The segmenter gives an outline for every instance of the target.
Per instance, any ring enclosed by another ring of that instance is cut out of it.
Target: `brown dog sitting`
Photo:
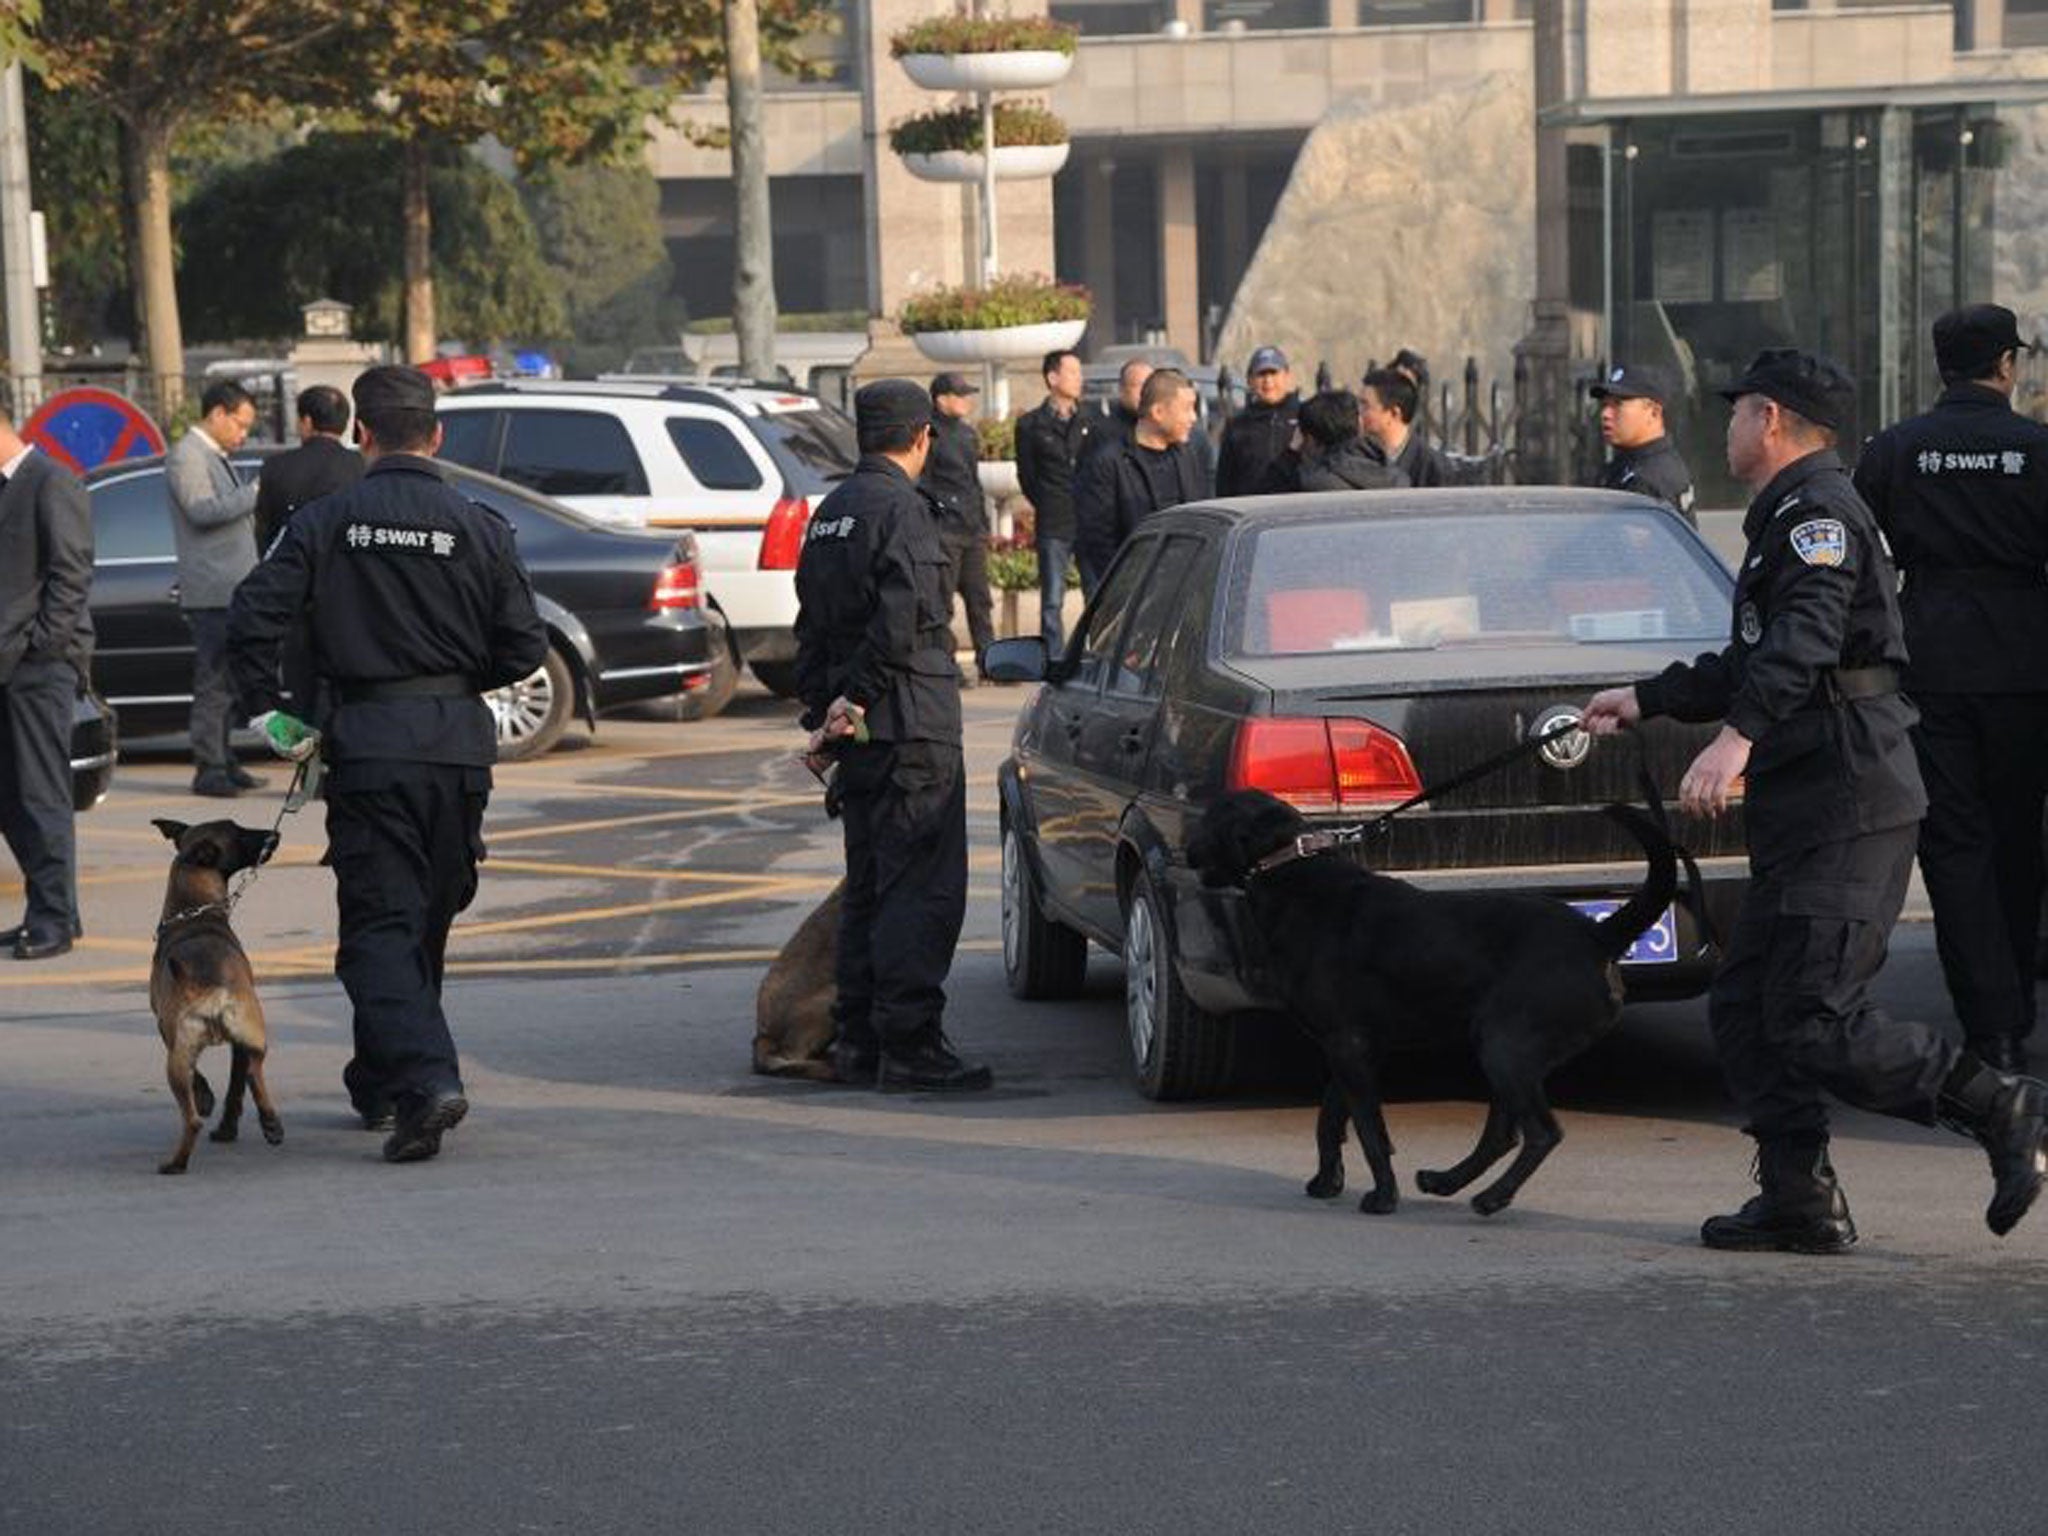
[[[168,1055],[167,1078],[181,1116],[181,1135],[173,1155],[159,1166],[160,1174],[184,1173],[200,1127],[215,1105],[213,1091],[195,1064],[207,1046],[225,1043],[232,1049],[231,1075],[221,1118],[210,1139],[226,1143],[236,1140],[245,1086],[252,1095],[266,1142],[280,1144],[284,1131],[265,1084],[266,1029],[249,962],[228,921],[228,880],[236,872],[263,864],[276,848],[276,835],[220,820],[194,826],[159,818],[152,823],[176,846],[151,967],[150,999]]]
[[[757,992],[757,1031],[752,1054],[756,1073],[824,1081],[837,1079],[829,1054],[835,1031],[831,1012],[835,994],[835,959],[843,886],[841,882],[805,920],[772,963]]]

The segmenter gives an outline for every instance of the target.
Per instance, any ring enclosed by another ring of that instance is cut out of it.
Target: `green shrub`
[[[980,109],[971,107],[935,110],[903,120],[890,129],[891,150],[900,155],[982,150]],[[1048,146],[1068,143],[1069,135],[1065,121],[1039,105],[1023,103],[999,103],[995,110],[995,135],[997,147]]]
[[[987,572],[991,589],[1001,591],[1036,591],[1039,586],[1038,560],[1035,549],[1027,545],[1022,547],[993,548],[987,557]]]
[[[928,18],[896,32],[891,39],[892,56],[899,58],[909,54],[961,54],[1029,51],[1054,51],[1069,55],[1075,53],[1078,27],[1039,16],[977,18],[949,14]]]
[[[1000,278],[988,289],[940,288],[904,301],[898,324],[907,336],[923,332],[992,329],[1088,318],[1091,306],[1087,290],[1077,285],[1059,284],[1042,276],[1011,276]]]
[[[983,461],[1014,461],[1016,457],[1016,418],[982,418],[975,423],[979,444],[979,458]]]

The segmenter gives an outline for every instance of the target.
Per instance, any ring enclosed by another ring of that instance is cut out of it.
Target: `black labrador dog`
[[[1490,1088],[1489,1116],[1474,1151],[1451,1169],[1417,1173],[1423,1193],[1448,1196],[1465,1188],[1520,1142],[1520,1153],[1503,1175],[1471,1200],[1482,1216],[1500,1212],[1563,1137],[1543,1091],[1546,1077],[1617,1024],[1624,994],[1618,961],[1665,910],[1676,890],[1676,850],[1656,819],[1631,805],[1604,808],[1641,841],[1649,863],[1645,883],[1617,912],[1597,921],[1553,898],[1509,893],[1425,891],[1336,856],[1293,856],[1295,839],[1310,828],[1294,808],[1258,790],[1229,793],[1206,809],[1189,841],[1188,858],[1210,887],[1241,886],[1287,1003],[1325,1052],[1330,1072],[1317,1127],[1318,1170],[1306,1192],[1321,1199],[1342,1193],[1345,1119],[1354,1126],[1376,1184],[1359,1205],[1365,1213],[1392,1213],[1399,1199],[1376,1074],[1379,1050],[1392,1042],[1470,1038]]]

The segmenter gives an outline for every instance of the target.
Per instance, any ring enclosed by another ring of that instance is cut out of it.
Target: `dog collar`
[[[1357,826],[1334,829],[1320,829],[1299,834],[1287,844],[1263,857],[1251,867],[1250,874],[1262,874],[1295,861],[1319,855],[1337,848],[1363,842],[1376,824],[1362,824]]]
[[[191,920],[215,911],[225,912],[232,908],[232,898],[224,898],[171,914],[163,918],[158,925],[156,932],[159,937],[167,930],[177,924]]]

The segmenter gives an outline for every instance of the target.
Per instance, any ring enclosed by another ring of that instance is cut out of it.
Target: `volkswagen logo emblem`
[[[1585,761],[1592,749],[1593,739],[1583,730],[1572,729],[1545,741],[1538,751],[1538,755],[1546,764],[1561,771],[1573,769]],[[1548,708],[1538,716],[1529,729],[1530,739],[1538,739],[1568,723],[1576,727],[1582,716],[1576,706],[1561,705]]]

